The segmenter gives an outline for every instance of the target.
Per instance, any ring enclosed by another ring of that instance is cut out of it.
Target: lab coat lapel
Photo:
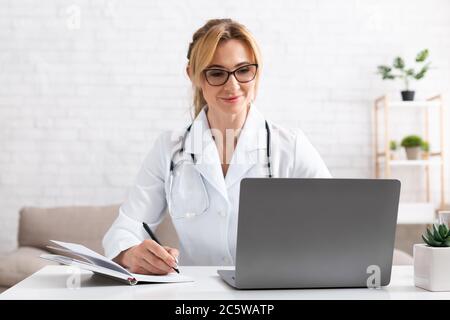
[[[205,108],[202,109],[202,110],[193,122],[190,132],[186,137],[185,148],[186,153],[191,153],[195,155],[196,161],[194,167],[203,177],[206,180],[223,195],[225,199],[228,199],[227,190],[223,176],[221,165],[217,148],[211,134],[208,121],[206,117]]]
[[[265,150],[267,149],[267,140],[264,118],[255,106],[256,105],[251,105],[248,115],[238,139],[237,145],[234,151],[225,179],[225,183],[227,188],[231,187],[235,183],[240,181],[253,166],[258,165],[262,166],[266,164]]]

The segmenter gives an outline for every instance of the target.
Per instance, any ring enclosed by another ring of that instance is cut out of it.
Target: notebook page
[[[86,258],[96,265],[106,268],[108,268],[128,275],[132,275],[129,271],[113,261],[82,245],[53,240],[49,240],[64,248],[70,250],[74,254]]]
[[[124,280],[131,284],[136,284],[137,282],[148,283],[167,283],[184,282],[188,282],[195,281],[191,278],[186,276],[173,273],[166,275],[153,275],[131,274],[129,276],[119,272],[109,269],[87,263],[71,258],[59,255],[49,254],[41,254],[40,257],[44,259],[52,261],[71,266],[76,266],[82,269],[87,270],[104,275],[107,275],[114,278]]]
[[[78,267],[82,269],[87,270],[104,275],[106,275],[116,279],[120,279],[126,281],[130,284],[135,284],[136,282],[132,276],[106,268],[90,264],[83,261],[78,260],[71,258],[59,255],[47,254],[40,254],[40,258],[60,263],[65,265]]]

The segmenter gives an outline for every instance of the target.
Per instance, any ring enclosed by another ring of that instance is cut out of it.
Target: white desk
[[[229,269],[229,267],[181,267],[181,272],[194,278],[196,282],[165,284],[141,284],[134,286],[123,285],[113,280],[95,275],[88,271],[81,271],[81,280],[79,289],[68,288],[67,283],[68,279],[73,275],[74,268],[65,266],[47,266],[1,294],[0,299],[129,299],[187,299],[194,300],[201,299],[210,300],[247,299],[251,300],[264,299],[276,300],[281,299],[320,299],[450,299],[450,292],[431,292],[415,287],[413,281],[413,266],[394,266],[390,285],[379,289],[308,289],[268,290],[235,290],[222,281],[217,274],[217,269]]]

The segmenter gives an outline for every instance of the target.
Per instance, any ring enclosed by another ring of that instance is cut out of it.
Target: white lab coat
[[[110,258],[117,256],[120,252],[149,238],[142,226],[144,220],[154,231],[166,214],[168,205],[171,157],[175,153],[174,163],[180,163],[174,171],[172,190],[170,214],[180,241],[180,265],[234,265],[235,261],[240,181],[246,177],[264,177],[268,175],[266,150],[267,146],[265,120],[259,111],[252,104],[235,149],[225,178],[224,178],[216,145],[211,135],[204,108],[192,123],[191,131],[186,136],[185,153],[177,153],[181,145],[181,137],[186,133],[186,128],[176,131],[164,133],[157,139],[152,149],[147,155],[127,198],[120,208],[118,217],[104,237],[103,242],[106,256]],[[331,176],[326,166],[316,150],[310,143],[301,130],[286,129],[269,122],[271,133],[271,163],[273,177],[326,178]],[[198,163],[193,164],[190,153],[194,153]]]

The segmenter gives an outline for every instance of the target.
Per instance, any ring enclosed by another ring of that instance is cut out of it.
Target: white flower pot
[[[414,280],[415,286],[431,291],[450,291],[450,247],[431,247],[425,244],[414,244]]]

